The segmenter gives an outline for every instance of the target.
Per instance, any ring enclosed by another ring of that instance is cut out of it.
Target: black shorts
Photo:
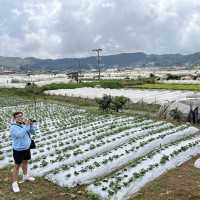
[[[31,154],[30,149],[26,150],[18,151],[13,149],[13,157],[16,165],[17,163],[18,165],[22,163],[23,160],[30,160],[31,158]]]

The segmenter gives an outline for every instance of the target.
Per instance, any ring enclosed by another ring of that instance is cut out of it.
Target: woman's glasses
[[[18,119],[23,117],[23,115],[19,115],[14,118],[18,118]]]

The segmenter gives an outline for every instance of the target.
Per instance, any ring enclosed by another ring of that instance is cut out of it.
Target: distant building
[[[71,72],[67,74],[68,78],[76,80],[78,83],[79,79],[79,73],[77,72]]]
[[[7,75],[12,74],[16,74],[16,71],[0,71],[0,75]]]
[[[183,76],[182,75],[181,80],[194,80],[194,76],[192,75],[185,75],[187,76]]]

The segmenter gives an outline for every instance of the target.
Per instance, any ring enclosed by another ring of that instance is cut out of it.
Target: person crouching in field
[[[20,192],[20,189],[18,184],[17,179],[19,172],[19,171],[21,165],[23,172],[23,181],[33,181],[36,179],[28,174],[28,162],[31,158],[30,146],[31,144],[31,139],[30,135],[35,132],[35,130],[32,126],[31,120],[22,118],[24,117],[22,112],[15,112],[13,115],[13,120],[11,124],[10,131],[11,136],[12,140],[13,155],[14,161],[14,167],[12,177],[12,188],[13,192]]]

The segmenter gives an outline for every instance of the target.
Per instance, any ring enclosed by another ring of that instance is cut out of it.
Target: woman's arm
[[[11,127],[11,136],[18,138],[21,138],[25,136],[27,131],[26,130],[25,128],[21,127],[19,127],[14,125],[12,126]]]

